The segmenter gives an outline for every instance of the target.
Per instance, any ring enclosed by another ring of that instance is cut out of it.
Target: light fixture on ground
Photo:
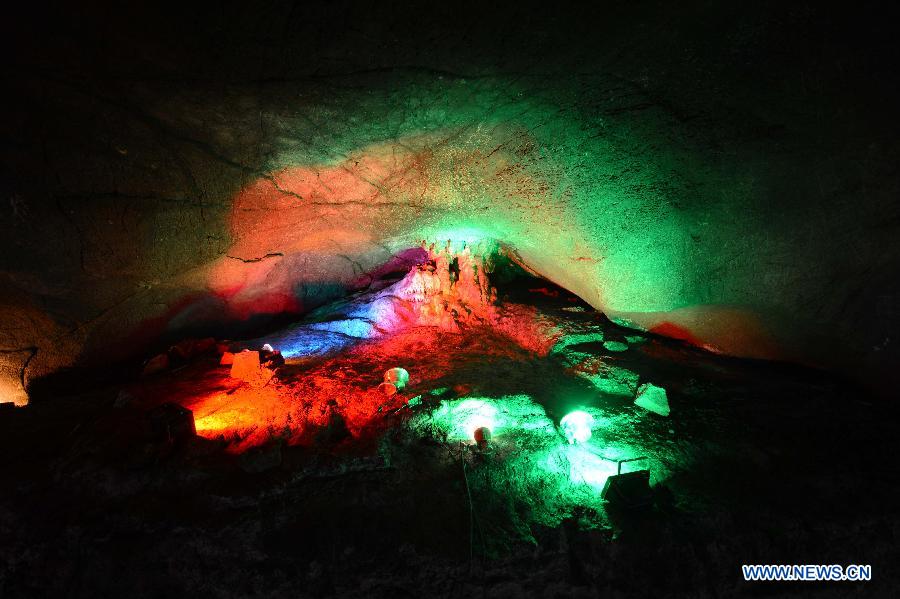
[[[403,368],[399,367],[388,369],[384,374],[384,382],[394,385],[397,390],[401,390],[409,383],[409,372]]]
[[[592,427],[594,423],[594,416],[584,411],[579,410],[568,413],[560,422],[560,426],[565,437],[570,444],[583,443],[589,440],[592,435]]]
[[[617,475],[608,477],[601,492],[601,498],[611,504],[628,508],[645,506],[653,503],[653,492],[649,484],[650,480],[650,472],[649,467],[642,468],[625,473],[622,472],[622,465],[629,462],[646,461],[646,456],[617,460]]]
[[[485,426],[481,426],[473,431],[473,438],[479,451],[483,451],[487,449],[490,443],[491,437],[491,430]]]

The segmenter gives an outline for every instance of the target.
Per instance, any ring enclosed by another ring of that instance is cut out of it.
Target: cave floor
[[[0,501],[0,596],[259,596],[460,597],[730,596],[743,595],[889,596],[898,556],[898,475],[893,463],[894,407],[868,401],[860,389],[820,372],[785,365],[726,358],[673,341],[620,328],[558,289],[519,289],[506,298],[506,327],[465,327],[453,333],[430,327],[412,328],[374,341],[354,339],[339,327],[324,327],[348,343],[338,351],[292,356],[269,383],[255,388],[231,378],[214,355],[194,359],[173,371],[134,382],[34,400],[28,408],[6,411],[0,418],[3,492]],[[873,564],[872,583],[744,583],[741,563]],[[654,505],[636,510],[614,510],[599,499],[599,488],[615,467],[603,458],[648,457]],[[169,400],[193,409],[198,436],[182,443],[154,442],[147,434],[147,411]],[[588,411],[596,419],[592,439],[584,445],[567,445],[555,424],[573,408]],[[672,414],[665,418],[633,405],[635,389],[648,381],[666,390]],[[384,369],[401,365],[411,373],[410,386],[389,397],[378,389]],[[495,432],[487,453],[474,450],[469,428],[485,423]],[[298,337],[295,330],[269,336],[280,341]]]

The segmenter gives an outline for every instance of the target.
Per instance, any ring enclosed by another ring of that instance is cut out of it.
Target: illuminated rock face
[[[385,292],[397,295],[405,302],[395,307],[393,320],[401,319],[404,326],[436,326],[455,331],[460,323],[483,324],[495,322],[496,289],[491,288],[486,270],[490,254],[473,253],[464,241],[458,251],[453,248],[451,239],[436,251],[433,244],[428,248],[426,261],[413,267],[395,289],[389,289]]]
[[[4,123],[6,178],[0,233],[4,246],[0,339],[3,399],[23,401],[20,383],[76,363],[103,364],[112,356],[142,355],[157,340],[194,330],[240,336],[270,316],[303,312],[349,291],[365,288],[388,263],[406,270],[421,238],[502,244],[525,266],[568,289],[617,320],[734,355],[783,358],[845,368],[873,382],[897,359],[898,291],[896,137],[888,134],[895,92],[881,87],[876,50],[816,49],[813,65],[803,39],[822,39],[816,15],[774,15],[750,6],[740,18],[698,4],[645,13],[636,8],[595,15],[572,12],[553,24],[522,7],[478,15],[479,28],[459,27],[470,38],[452,33],[462,15],[388,9],[375,20],[337,7],[338,16],[234,14],[211,20],[207,14],[158,15],[166,40],[135,37],[127,24],[153,17],[115,16],[103,33],[123,50],[113,54],[25,34],[21,47],[40,46],[16,72],[23,82]],[[273,20],[288,19],[292,35],[276,41],[252,32],[269,32]],[[518,37],[497,35],[512,21],[524,28]],[[816,87],[786,84],[813,71]],[[415,289],[427,295],[435,283],[422,278]],[[359,19],[373,36],[350,34]],[[369,47],[370,39],[395,39],[389,47]]]

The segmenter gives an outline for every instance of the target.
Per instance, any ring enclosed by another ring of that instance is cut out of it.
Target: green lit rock
[[[613,352],[621,352],[626,351],[629,347],[627,343],[616,341],[606,341],[603,345],[606,350]]]
[[[638,387],[639,375],[632,371],[625,368],[606,364],[598,357],[593,357],[583,361],[573,369],[576,375],[588,381],[601,393],[605,395],[623,397],[633,397]]]
[[[413,437],[428,437],[445,446],[444,452],[455,460],[464,459],[472,453],[460,450],[460,443],[472,448],[476,445],[476,430],[487,429],[491,436],[492,459],[468,470],[467,481],[474,497],[486,498],[488,487],[512,501],[527,504],[529,519],[547,526],[557,526],[560,521],[587,507],[601,510],[603,505],[600,493],[608,477],[617,473],[616,460],[653,454],[634,437],[637,420],[633,414],[609,415],[597,406],[585,405],[568,414],[569,419],[556,425],[546,413],[544,408],[529,395],[510,395],[497,398],[477,397],[442,401],[435,407],[427,406],[409,418],[405,425]],[[566,431],[574,413],[584,426],[577,432],[570,430],[567,438]],[[654,471],[662,471],[659,462],[653,458]],[[522,532],[526,537],[531,534],[526,526]],[[460,465],[452,464],[454,471]]]
[[[170,43],[144,79],[133,69],[144,52],[125,47],[83,64],[84,72],[48,96],[42,86],[25,86],[7,99],[14,105],[3,138],[9,140],[6,215],[0,222],[6,278],[0,289],[0,341],[5,349],[38,348],[22,372],[22,355],[0,357],[2,385],[21,403],[21,383],[76,363],[105,364],[112,347],[140,352],[161,338],[204,327],[232,335],[255,316],[306,312],[345,293],[391,259],[426,238],[500,242],[533,271],[573,292],[617,323],[686,339],[733,355],[793,359],[841,368],[865,379],[877,372],[895,377],[898,344],[878,345],[898,335],[897,173],[900,138],[888,134],[894,113],[889,77],[877,76],[867,55],[846,56],[845,44],[817,44],[787,60],[763,60],[759,45],[805,44],[777,3],[694,4],[647,12],[641,4],[603,12],[602,19],[566,10],[563,24],[547,29],[545,18],[526,19],[519,35],[498,35],[512,19],[506,13],[461,37],[440,17],[394,7],[395,41],[378,48],[357,32],[372,25],[363,13],[339,2],[329,31],[321,21],[297,19],[289,36],[270,36],[271,19],[261,10],[227,28],[205,17],[165,20],[192,24],[189,50]],[[70,59],[70,47],[35,36],[39,51],[21,50],[27,74]],[[820,65],[842,65],[815,74],[815,85],[789,84],[813,75],[799,56],[821,54]],[[323,35],[335,44],[309,44]],[[860,87],[850,74],[866,74]],[[398,25],[410,13],[415,25]]]
[[[568,350],[562,351],[563,363],[566,367],[575,368],[587,361],[593,360],[594,355],[586,352],[579,352]]]
[[[639,387],[637,396],[635,400],[635,404],[647,410],[662,416],[669,416],[670,410],[666,392],[665,389],[654,385],[650,383],[645,383]]]
[[[603,332],[598,330],[585,333],[576,333],[562,335],[552,350],[553,353],[559,353],[574,345],[589,343],[599,343],[603,342],[604,338]]]
[[[430,413],[423,414],[410,420],[409,425],[412,429],[422,434],[428,434],[455,442],[472,442],[474,433],[478,428],[487,427],[494,436],[501,440],[510,432],[515,439],[516,436],[538,434],[543,435],[554,434],[554,426],[541,405],[536,403],[528,395],[516,395],[498,398],[474,397],[455,400],[443,400],[437,408]]]

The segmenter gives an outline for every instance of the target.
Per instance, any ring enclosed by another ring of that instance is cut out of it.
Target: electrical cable
[[[464,455],[465,447],[461,442],[460,444],[460,457],[464,481],[468,498],[470,521],[470,525],[469,529],[470,535],[470,574],[473,570],[474,558],[474,507],[467,475]]]

